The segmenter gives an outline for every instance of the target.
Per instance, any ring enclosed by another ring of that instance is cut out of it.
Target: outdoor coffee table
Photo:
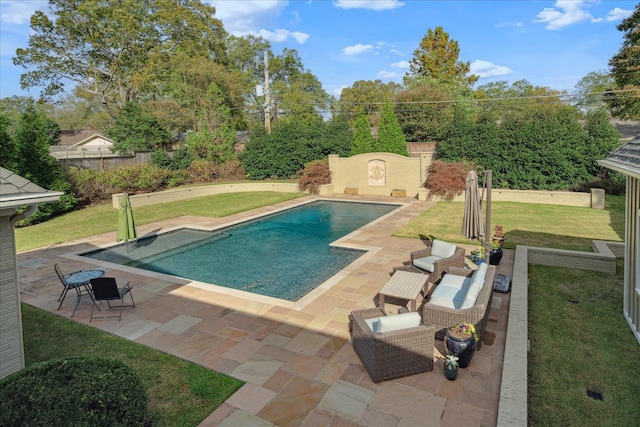
[[[428,288],[428,283],[429,275],[427,274],[397,270],[385,285],[379,290],[379,298],[380,308],[384,311],[385,297],[391,297],[406,300],[411,302],[411,311],[416,312],[416,300],[422,291],[427,296]]]

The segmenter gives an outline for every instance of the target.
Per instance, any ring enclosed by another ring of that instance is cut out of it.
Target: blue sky
[[[401,82],[414,52],[429,29],[441,26],[460,46],[460,60],[470,62],[472,72],[481,76],[478,84],[501,80],[512,82],[524,78],[533,84],[571,92],[578,81],[592,71],[608,70],[608,61],[621,47],[623,35],[615,26],[631,13],[636,5],[634,1],[594,0],[527,1],[523,0],[482,1],[392,0],[212,0],[203,2],[214,4],[227,32],[237,35],[258,34],[269,40],[275,53],[280,54],[283,48],[297,49],[305,67],[318,77],[326,91],[335,96],[358,80],[376,80]],[[14,95],[37,96],[37,91],[21,91],[18,79],[23,69],[13,66],[11,59],[18,47],[28,47],[29,18],[35,10],[48,11],[48,2],[37,0],[0,1],[0,98]]]

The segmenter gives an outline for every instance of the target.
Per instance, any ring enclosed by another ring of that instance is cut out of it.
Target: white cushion
[[[473,274],[472,277],[472,281],[480,280],[481,282],[484,281],[484,278],[488,267],[486,263],[481,263]]]
[[[456,275],[452,274],[445,274],[444,276],[433,292],[433,294],[437,292],[439,288],[450,287],[457,289],[462,289],[466,290],[471,283],[470,277]]]
[[[413,261],[413,265],[416,267],[429,272],[433,272],[435,268],[434,263],[441,258],[434,256],[429,256],[427,257],[418,258],[414,260]]]
[[[441,258],[448,258],[454,255],[456,249],[456,245],[443,241],[436,239],[432,242],[431,255]]]
[[[458,288],[438,285],[432,294],[428,304],[432,304],[457,309],[461,308],[465,300],[467,292],[466,287],[462,288]]]
[[[478,282],[474,281],[469,287],[467,291],[465,299],[461,307],[463,309],[470,308],[474,305],[476,301],[480,291],[482,288],[482,282]]]
[[[419,313],[415,312],[409,312],[400,314],[378,317],[378,328],[374,332],[382,333],[419,326],[421,321],[421,317]]]
[[[371,330],[375,332],[378,329],[379,317],[373,317],[375,318],[370,318],[364,319],[367,324]]]

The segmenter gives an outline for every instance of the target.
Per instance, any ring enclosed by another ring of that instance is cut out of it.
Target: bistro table
[[[82,296],[89,295],[96,306],[100,311],[100,308],[95,301],[93,294],[89,286],[90,284],[90,280],[103,276],[105,272],[102,270],[83,270],[71,274],[64,279],[68,287],[76,290],[77,294],[77,300],[71,317],[73,317],[80,303]]]

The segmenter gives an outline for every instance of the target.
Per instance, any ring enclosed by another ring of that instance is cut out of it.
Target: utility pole
[[[265,91],[265,126],[268,134],[270,134],[270,129],[271,115],[270,110],[269,83],[268,60],[268,54],[266,50],[264,53],[264,61],[265,79],[265,83],[264,87]]]

